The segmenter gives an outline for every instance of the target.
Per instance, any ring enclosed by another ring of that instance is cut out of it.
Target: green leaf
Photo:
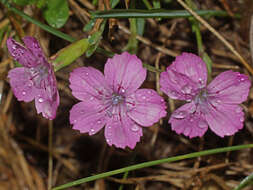
[[[235,188],[233,189],[236,190],[241,190],[250,185],[252,186],[253,184],[253,173],[250,174],[250,175],[243,179],[239,185]]]
[[[14,3],[18,5],[23,6],[30,4],[32,4],[36,2],[36,0],[13,0],[13,4]]]
[[[89,46],[89,43],[87,39],[82,39],[78,41],[77,41],[62,49],[54,56],[54,61],[53,59],[52,63],[54,66],[54,70],[57,71],[60,69],[69,65],[78,58],[82,55],[83,55]]]
[[[48,3],[46,8],[43,13],[44,17],[50,26],[57,28],[61,28],[66,22],[69,16],[69,9],[68,5],[67,0],[50,0]]]

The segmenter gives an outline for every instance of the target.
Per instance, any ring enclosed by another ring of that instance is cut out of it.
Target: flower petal
[[[244,114],[241,107],[238,105],[220,104],[219,106],[215,107],[210,105],[208,108],[209,108],[209,112],[205,114],[206,121],[207,121],[209,125],[211,130],[221,137],[224,137],[225,135],[229,136],[232,135],[238,131],[238,130],[243,128]]]
[[[12,57],[21,64],[26,67],[33,67],[39,64],[36,57],[32,54],[32,52],[19,43],[14,40],[13,38],[9,38],[7,41],[7,47]]]
[[[70,87],[72,90],[72,94],[78,99],[84,101],[90,101],[94,99],[94,97],[101,100],[104,96],[106,96],[109,90],[107,87],[103,74],[98,70],[91,67],[80,67],[71,72],[69,80],[70,80]]]
[[[199,136],[200,137],[204,135],[208,128],[207,122],[205,120],[203,115],[198,111],[196,111],[196,107],[195,107],[194,103],[189,103],[182,106],[173,112],[169,121],[170,124],[171,122],[172,130],[176,131],[177,134],[181,134],[182,132],[185,136],[189,136],[191,138]]]
[[[176,57],[176,60],[172,63],[171,67],[177,72],[182,74],[188,77],[194,82],[199,84],[201,86],[199,87],[204,87],[206,85],[207,79],[207,70],[205,62],[198,56],[194,54],[185,52],[181,55]]]
[[[251,84],[249,78],[245,75],[238,72],[229,71],[225,71],[217,76],[208,86],[207,88],[208,94],[209,96],[214,98],[223,103],[234,104],[239,104],[246,100],[248,96],[249,92],[249,89]]]
[[[38,41],[33,37],[27,36],[23,38],[23,41],[25,45],[33,54],[40,62],[41,63],[47,62],[46,61],[46,60],[43,52]]]
[[[40,113],[42,113],[43,117],[44,117],[51,120],[55,118],[56,116],[57,109],[59,105],[59,95],[58,91],[54,91],[56,92],[52,95],[48,93],[48,89],[47,91],[43,89],[37,89],[36,95],[35,98],[35,104],[38,115]]]
[[[72,129],[78,130],[82,133],[89,133],[89,135],[93,135],[103,128],[106,122],[106,118],[105,113],[100,111],[99,101],[93,100],[95,101],[80,102],[74,105],[70,111],[70,123],[74,125]]]
[[[33,84],[33,83],[30,79],[28,73],[26,72],[26,68],[22,67],[18,67],[18,68],[11,69],[8,74],[8,78],[10,79],[10,84],[12,88],[14,94],[20,102],[21,101],[29,102],[33,100],[36,94]]]
[[[171,98],[174,99],[185,100],[189,101],[193,99],[199,92],[199,88],[198,84],[194,82],[188,77],[187,76],[177,72],[173,70],[173,69],[170,65],[167,69],[167,71],[161,73],[160,78],[161,91],[162,91],[166,94]]]
[[[133,94],[129,97],[126,98],[126,102],[128,109],[127,115],[132,119],[139,124],[143,126],[150,126],[157,122],[158,120],[166,115],[166,108],[164,100],[155,90],[149,89],[139,89]]]
[[[142,136],[142,128],[133,121],[128,117],[126,115],[120,118],[119,120],[117,117],[113,118],[107,122],[105,129],[105,137],[107,142],[110,146],[114,145],[119,148],[126,148],[126,146],[130,147],[132,150],[136,145],[136,143],[140,141],[140,137]]]
[[[114,90],[114,92],[120,93],[123,94],[130,94],[140,87],[141,85],[144,81],[145,80],[147,71],[143,68],[141,60],[139,59],[134,55],[132,55],[126,52],[123,53],[119,55],[116,55],[112,58],[107,60],[104,71],[105,77],[105,79],[109,85],[110,88]]]

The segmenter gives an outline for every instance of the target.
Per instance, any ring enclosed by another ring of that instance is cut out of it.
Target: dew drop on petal
[[[177,99],[178,98],[177,93],[173,91],[171,92],[169,91],[168,93],[169,97],[173,99]]]
[[[98,119],[97,124],[101,124],[102,122],[103,121],[99,120]]]
[[[131,127],[131,129],[134,133],[135,132],[139,131],[139,126],[135,125]]]
[[[243,122],[244,121],[244,117],[240,117],[240,121]]]
[[[111,144],[111,139],[106,139],[107,143],[110,144]]]
[[[26,92],[24,91],[23,90],[22,95],[26,95]]]
[[[190,122],[193,122],[195,120],[192,118],[191,117]]]
[[[76,123],[77,121],[78,120],[74,120],[73,123]]]
[[[85,75],[88,76],[90,74],[87,72],[85,72]]]
[[[187,113],[186,111],[178,111],[180,112],[176,112],[172,114],[173,117],[178,119],[182,119],[186,117]]]
[[[241,108],[239,107],[237,107],[235,111],[236,113],[240,113],[241,112]]]
[[[39,98],[38,101],[41,103],[44,101],[43,98]]]
[[[199,126],[198,124],[199,128],[205,128],[206,127],[206,123],[202,120],[200,120],[199,122]]]
[[[125,89],[123,88],[121,88],[120,91],[121,93],[125,93]]]
[[[90,100],[94,100],[94,97],[90,97]]]
[[[192,88],[190,86],[186,85],[183,87],[182,88],[182,92],[185,94],[191,94],[191,92]]]
[[[92,127],[90,130],[90,134],[92,135],[95,134],[95,131]]]

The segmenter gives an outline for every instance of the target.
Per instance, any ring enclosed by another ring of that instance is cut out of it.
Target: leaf
[[[43,13],[44,18],[45,18],[49,25],[56,28],[61,28],[66,22],[69,16],[69,9],[68,5],[67,0],[50,0],[48,3],[46,8]]]

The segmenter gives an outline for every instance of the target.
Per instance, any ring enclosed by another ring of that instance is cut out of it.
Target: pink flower
[[[38,113],[42,113],[43,116],[48,119],[54,119],[56,116],[56,111],[59,104],[59,96],[56,83],[56,80],[52,66],[48,62],[45,57],[38,42],[35,38],[31,37],[24,37],[23,40],[25,47],[17,42],[10,37],[7,41],[7,46],[10,53],[14,59],[24,66],[22,67],[18,67],[13,69],[9,71],[8,76],[10,80],[10,84],[15,95],[19,101],[31,102],[35,98],[35,105]]]
[[[246,100],[249,92],[250,82],[246,75],[231,71],[227,71],[220,74],[207,86],[207,69],[205,64],[200,57],[190,53],[184,53],[181,55],[176,57],[176,60],[167,68],[166,72],[162,72],[160,78],[161,90],[173,99],[185,100],[188,102],[173,112],[169,121],[171,123],[172,129],[178,134],[182,133],[186,136],[192,137],[201,136],[206,132],[209,126],[213,132],[222,137],[232,135],[243,127],[244,114],[239,104]]]
[[[70,123],[74,125],[72,128],[78,130],[82,133],[89,133],[89,135],[93,135],[103,128],[105,125],[105,130],[104,132],[107,143],[110,145],[114,144],[116,147],[123,148],[127,146],[133,149],[142,135],[142,130],[141,126],[150,126],[166,115],[166,107],[163,98],[158,95],[156,91],[149,89],[138,89],[146,78],[147,71],[142,66],[142,62],[134,55],[125,52],[119,55],[116,55],[112,58],[107,60],[104,71],[104,75],[98,70],[91,67],[83,67],[75,69],[70,75],[70,87],[74,96],[81,101],[72,107],[70,114]]]

